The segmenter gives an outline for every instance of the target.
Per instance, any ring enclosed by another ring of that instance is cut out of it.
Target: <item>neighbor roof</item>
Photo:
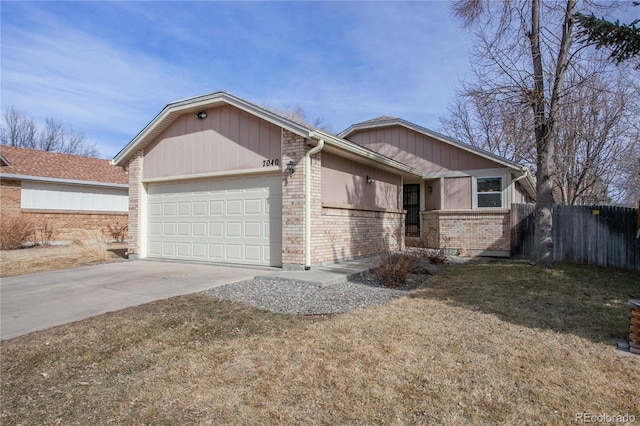
[[[23,148],[0,145],[0,155],[3,159],[0,169],[0,177],[27,180],[43,180],[56,181],[80,184],[108,184],[112,186],[128,186],[128,176],[120,167],[112,166],[109,160]]]

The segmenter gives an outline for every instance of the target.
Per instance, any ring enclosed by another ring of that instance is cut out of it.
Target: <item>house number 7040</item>
[[[273,159],[263,160],[263,167],[274,166],[278,166],[279,164],[279,160],[280,159],[277,158]]]

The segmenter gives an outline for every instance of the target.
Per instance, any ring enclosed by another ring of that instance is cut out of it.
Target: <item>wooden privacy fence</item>
[[[640,271],[640,239],[636,238],[638,209],[613,206],[577,206],[555,205],[553,209],[553,227],[554,261],[588,264]],[[535,255],[534,224],[535,214],[535,204],[513,204],[511,211],[511,257],[515,259],[533,259]]]

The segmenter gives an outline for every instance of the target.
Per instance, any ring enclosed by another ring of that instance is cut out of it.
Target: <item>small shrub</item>
[[[37,226],[33,235],[35,244],[47,247],[51,246],[56,237],[59,235],[59,231],[55,227],[50,221],[45,219],[40,221]]]
[[[126,233],[128,229],[128,224],[126,220],[117,220],[107,225],[107,234],[111,236],[114,240],[118,242],[123,243],[126,236]]]
[[[382,256],[379,266],[371,271],[385,287],[400,287],[406,285],[408,277],[414,270],[416,266],[416,257],[412,255],[404,253],[399,253],[395,254],[387,254]]]
[[[4,250],[15,249],[19,248],[33,236],[34,232],[34,227],[33,222],[19,215],[5,216],[0,221],[0,249]]]

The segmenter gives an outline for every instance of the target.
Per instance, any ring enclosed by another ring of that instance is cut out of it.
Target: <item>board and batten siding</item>
[[[444,210],[467,209],[472,209],[472,184],[471,177],[460,177],[458,178],[448,178],[444,179],[444,189],[445,193],[444,200]]]
[[[421,171],[426,174],[436,174],[451,171],[472,170],[503,167],[495,162],[412,130],[399,126],[362,130],[348,137],[352,141]]]
[[[205,110],[207,118],[200,120],[190,113],[179,117],[150,145],[145,150],[144,156],[143,179],[147,179],[193,175],[205,173],[261,168],[269,161],[269,165],[281,165],[281,128],[232,106],[228,105]]]
[[[21,209],[46,210],[77,211],[122,212],[128,212],[128,189],[124,189],[93,186],[59,184],[23,181],[21,191]]]
[[[334,205],[350,205],[363,207],[402,210],[402,180],[401,176],[358,163],[323,151],[322,156],[322,177],[321,182],[322,202]],[[371,178],[373,182],[367,183],[367,175]]]

